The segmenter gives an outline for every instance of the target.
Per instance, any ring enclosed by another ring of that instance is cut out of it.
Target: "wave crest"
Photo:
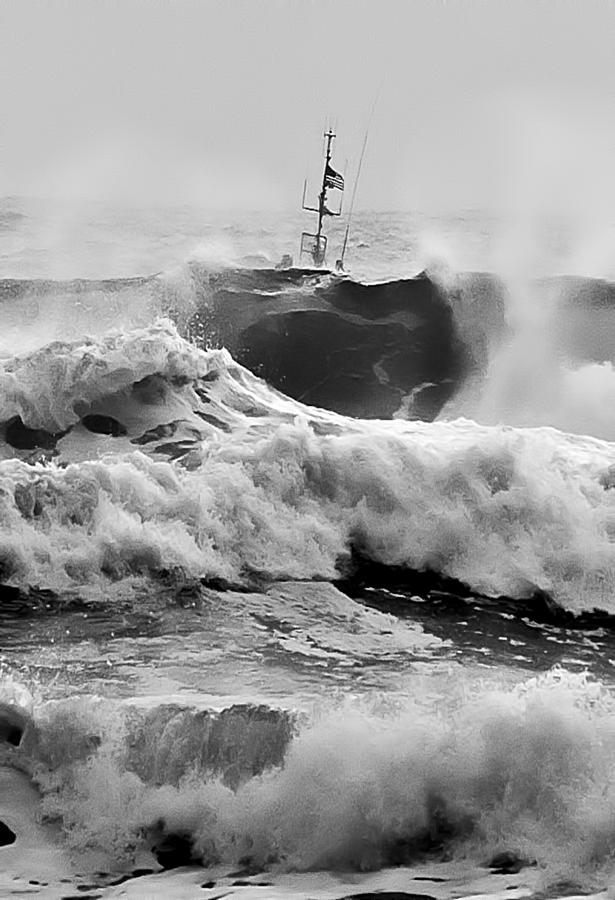
[[[300,717],[263,707],[234,707],[215,714],[167,706],[142,712],[84,699],[51,705],[37,714],[37,734],[31,738],[29,765],[43,791],[45,812],[60,817],[74,847],[104,849],[116,859],[166,833],[187,836],[197,857],[205,863],[280,865],[285,869],[344,868],[368,869],[430,857],[472,858],[481,863],[504,849],[540,865],[545,884],[565,877],[586,885],[612,871],[615,806],[610,774],[615,737],[613,699],[599,683],[557,670],[512,688],[480,688],[458,675],[435,703],[432,687],[424,697],[416,686],[414,702],[401,697],[334,704]]]
[[[6,421],[18,415],[29,428],[61,431],[80,420],[83,411],[95,401],[126,390],[147,377],[156,374],[167,380],[179,382],[203,377],[231,359],[225,351],[212,351],[206,354],[182,340],[170,322],[161,321],[146,328],[127,332],[112,332],[97,340],[92,339],[70,343],[54,342],[26,356],[4,361],[0,367],[0,421]]]
[[[455,423],[354,422],[337,433],[322,433],[320,424],[303,415],[285,424],[267,418],[237,432],[223,432],[193,448],[181,467],[138,452],[60,467],[8,462],[0,465],[2,514],[0,546],[5,576],[18,582],[62,588],[103,576],[117,578],[132,573],[177,567],[195,577],[219,577],[242,583],[256,574],[266,578],[334,578],[353,548],[383,564],[436,570],[486,594],[524,597],[540,588],[574,611],[599,607],[612,611],[615,564],[614,520],[615,494],[609,487],[615,447],[599,440],[564,435],[551,429],[520,430]]]

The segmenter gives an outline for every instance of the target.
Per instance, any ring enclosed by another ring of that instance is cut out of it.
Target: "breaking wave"
[[[202,348],[225,347],[233,358],[285,394],[306,403],[360,418],[406,417],[430,420],[439,415],[464,415],[484,422],[551,426],[611,438],[613,425],[605,408],[611,402],[615,338],[615,288],[611,282],[582,277],[502,278],[482,273],[453,273],[436,264],[429,275],[369,284],[303,269],[226,268],[211,261],[195,260],[159,276],[98,281],[79,280],[70,282],[1,280],[0,285],[1,354],[11,358],[16,348],[28,353],[55,341],[80,340],[85,333],[100,338],[112,327],[128,331],[150,325],[158,315],[170,316],[183,336]],[[597,390],[590,410],[583,404],[590,384]]]
[[[0,350],[11,356],[16,343],[24,351],[31,351],[57,340],[78,339],[85,333],[100,337],[113,326],[126,331],[149,325],[160,314],[171,317],[182,335],[201,347],[226,347],[235,359],[285,393],[304,402],[356,416],[389,418],[401,409],[431,419],[453,392],[464,370],[464,350],[454,334],[451,311],[443,296],[427,277],[369,285],[308,270],[236,269],[212,270],[194,262],[159,277],[96,282],[0,281],[0,320],[6,324]]]
[[[611,772],[615,742],[615,713],[611,693],[586,677],[556,670],[513,687],[482,686],[463,677],[439,684],[439,699],[419,684],[412,685],[413,700],[399,696],[329,704],[318,711],[294,713],[263,706],[240,706],[200,711],[171,704],[147,709],[84,698],[46,704],[34,710],[34,723],[23,742],[21,761],[42,788],[45,815],[60,819],[74,848],[105,850],[116,862],[171,835],[189,842],[194,860],[290,869],[347,868],[367,869],[430,858],[469,858],[483,863],[501,851],[542,868],[545,883],[566,879],[587,886],[612,871],[615,810]]]
[[[191,576],[248,584],[251,579],[336,578],[354,551],[385,565],[437,571],[488,595],[527,596],[540,589],[571,609],[612,608],[615,565],[615,447],[599,439],[564,434],[549,428],[523,429],[481,426],[467,420],[433,423],[350,419],[288,399],[233,361],[225,350],[201,351],[181,338],[171,324],[162,322],[146,329],[78,344],[57,345],[4,364],[1,376],[6,386],[0,412],[5,438],[1,480],[0,562],[4,582],[67,590],[92,581],[175,568]],[[14,447],[25,436],[39,441],[41,430],[50,437],[47,450]]]

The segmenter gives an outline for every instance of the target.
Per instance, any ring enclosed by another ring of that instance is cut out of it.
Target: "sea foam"
[[[42,357],[44,371],[67,365],[72,377],[53,380],[67,389],[44,392],[43,376],[18,405],[33,425],[66,425],[77,417],[76,409],[123,411],[140,429],[122,438],[111,438],[80,452],[79,461],[31,465],[14,458],[0,464],[1,500],[0,551],[4,576],[15,583],[64,589],[94,580],[177,567],[192,576],[248,583],[253,573],[269,579],[335,578],[354,549],[385,565],[434,570],[490,595],[527,596],[539,588],[573,610],[601,607],[612,611],[615,495],[612,489],[615,447],[607,442],[545,428],[523,429],[501,426],[480,426],[468,420],[435,423],[352,420],[287,399],[231,360],[224,351],[201,351],[184,342],[168,324],[143,333]],[[171,409],[193,425],[191,441],[179,442],[179,464],[138,437],[145,426],[166,421]],[[156,374],[165,389],[141,394],[133,388]],[[15,391],[6,412],[15,413]]]
[[[219,862],[300,870],[319,868],[371,868],[429,858],[469,858],[481,863],[504,849],[542,867],[545,880],[573,879],[587,885],[611,871],[615,813],[610,764],[615,747],[615,716],[611,694],[591,679],[556,670],[512,687],[474,683],[457,673],[438,699],[409,681],[405,696],[327,703],[312,713],[298,716],[264,707],[235,707],[218,714],[166,706],[147,711],[83,698],[45,705],[36,712],[37,731],[28,748],[28,767],[43,791],[43,808],[48,815],[60,818],[73,848],[101,848],[119,860],[165,834],[182,834],[192,842],[194,855],[206,864]]]

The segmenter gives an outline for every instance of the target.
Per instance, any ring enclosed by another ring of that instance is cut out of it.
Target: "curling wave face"
[[[95,581],[176,568],[194,577],[249,584],[252,579],[337,578],[354,550],[382,565],[434,570],[490,595],[527,596],[539,588],[573,611],[600,607],[612,611],[615,564],[615,446],[599,439],[564,434],[549,428],[521,429],[481,426],[467,420],[434,423],[350,419],[288,399],[233,361],[226,351],[201,351],[181,338],[171,323],[163,322],[145,329],[107,336],[98,341],[53,346],[4,363],[0,377],[6,385],[0,415],[4,430],[0,554],[3,582],[64,590]],[[14,447],[15,421],[23,423],[21,433],[50,434],[46,460],[32,460],[42,450]]]
[[[388,418],[401,409],[430,420],[452,395],[465,367],[465,351],[455,335],[450,307],[436,285],[427,276],[370,285],[304,269],[210,269],[192,261],[178,270],[156,277],[94,282],[0,281],[0,317],[4,322],[5,353],[10,355],[16,341],[27,351],[49,343],[51,338],[79,337],[84,333],[101,335],[110,327],[130,328],[150,324],[159,312],[170,316],[184,335],[201,347],[225,346],[238,361],[286,394],[306,402],[349,415]]]
[[[435,418],[438,414],[463,415],[482,421],[532,425],[551,424],[561,428],[613,438],[613,424],[603,407],[612,404],[614,389],[615,287],[601,279],[561,277],[505,280],[485,273],[454,273],[440,266],[428,275],[370,284],[307,269],[231,268],[194,261],[157,276],[96,281],[0,280],[0,355],[12,356],[17,346],[23,353],[46,346],[54,340],[79,340],[85,334],[101,337],[111,328],[132,329],[149,325],[160,315],[170,316],[183,336],[202,348],[226,347],[236,360],[288,396],[319,407],[362,418]]]

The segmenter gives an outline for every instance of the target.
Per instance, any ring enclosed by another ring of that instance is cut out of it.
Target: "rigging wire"
[[[352,217],[362,165],[368,141],[369,133],[370,128],[383,85],[384,78],[379,87],[373,102],[367,124],[364,137],[351,197],[351,201],[348,216],[347,225],[341,252],[340,260],[342,268],[346,251]]]

